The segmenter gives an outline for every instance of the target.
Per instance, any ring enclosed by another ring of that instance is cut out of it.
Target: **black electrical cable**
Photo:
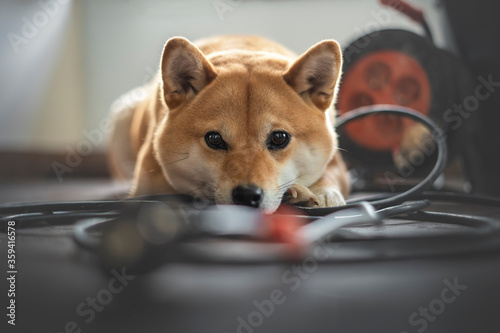
[[[432,33],[429,25],[427,21],[424,19],[421,23],[421,25],[424,30],[426,36],[430,41],[434,42],[433,34]]]
[[[430,203],[427,199],[381,209],[377,211],[367,202],[351,207],[344,206],[345,213],[341,211],[337,211],[330,215],[304,226],[304,231],[310,229],[303,235],[310,241],[316,242],[331,236],[335,235],[335,240],[330,239],[335,249],[332,256],[324,262],[347,261],[380,260],[389,260],[430,256],[455,255],[461,253],[471,253],[483,251],[500,251],[500,220],[486,217],[423,211]],[[192,256],[180,260],[186,260],[206,262],[247,263],[279,262],[288,259],[284,253],[276,250],[276,245],[259,244],[260,250],[253,253],[234,252],[234,247],[228,243],[213,243],[181,242],[177,244],[180,253],[190,252]],[[393,236],[389,237],[369,236],[350,231],[339,229],[357,226],[381,225],[380,221],[390,217],[396,219],[402,219],[412,221],[423,221],[464,226],[469,228],[450,234],[429,235],[424,237]],[[86,249],[95,250],[99,249],[99,239],[91,235],[97,226],[112,222],[113,220],[104,221],[96,219],[90,219],[79,224],[75,233],[75,241]],[[370,244],[352,248],[355,243],[361,245],[363,241],[372,241]],[[205,234],[210,240],[219,236]],[[361,209],[353,213],[353,208],[364,208],[365,215]],[[161,252],[148,254],[162,256]],[[324,242],[321,246],[328,246]],[[314,231],[315,226],[320,227]]]
[[[419,195],[419,198],[423,198],[436,201],[448,201],[460,203],[468,203],[484,205],[496,207],[500,207],[500,197],[495,197],[483,195],[452,192],[426,191],[425,191]]]
[[[380,225],[383,219],[391,216],[404,214],[422,209],[428,206],[430,202],[424,201],[417,201],[383,209],[376,212],[372,205],[367,202],[358,203],[351,206],[343,206],[343,209],[337,211],[325,217],[304,225],[302,233],[304,238],[311,242],[321,239],[327,236],[342,227],[369,224]],[[84,248],[90,250],[97,250],[100,244],[98,240],[90,234],[100,226],[117,221],[116,217],[107,219],[103,215],[102,218],[91,218],[85,219],[75,225],[74,234],[74,238],[77,243]],[[220,236],[206,231],[212,228],[208,226],[200,229],[206,230],[202,235],[220,238],[224,238],[224,236]],[[204,221],[198,221],[194,220],[190,222],[202,223]],[[190,228],[192,233],[196,232],[195,228]]]
[[[395,216],[407,214],[416,212],[422,210],[430,205],[430,200],[422,200],[419,201],[393,206],[381,209],[376,212],[380,219],[384,219]]]
[[[49,213],[56,211],[104,211],[113,210],[122,205],[124,201],[120,200],[104,200],[100,201],[93,201],[71,202],[44,203],[22,204],[9,204],[0,206],[0,215],[19,214],[24,214],[36,212],[42,213],[45,212]]]
[[[8,221],[16,221],[16,228],[18,229],[43,227],[52,226],[72,225],[76,222],[80,220],[95,217],[115,217],[119,215],[119,213],[115,211],[92,211],[80,212],[75,212],[31,213],[24,214],[12,215],[0,218],[0,231],[5,231]]]
[[[99,249],[100,241],[90,236],[91,229],[93,229],[98,226],[101,226],[105,224],[113,221],[113,219],[99,218],[95,218],[89,219],[82,220],[75,225],[73,234],[73,238],[78,245],[85,249],[93,251]]]
[[[488,217],[473,215],[475,216],[468,215],[451,213],[430,211],[419,211],[414,213],[410,216],[404,218],[406,219],[420,221],[433,222],[445,224],[459,225],[473,228],[473,232],[480,234],[487,234],[499,231],[500,229],[500,220]]]
[[[109,200],[70,202],[42,203],[24,204],[20,203],[0,205],[0,215],[19,214],[38,212],[71,211],[105,211],[119,209],[125,204],[131,204],[136,203],[140,204],[145,202],[164,201],[174,201],[180,203],[189,203],[193,202],[193,198],[191,196],[182,194],[160,194],[154,195],[136,197],[120,200]]]
[[[162,194],[118,200],[83,201],[77,202],[56,202],[44,203],[22,204],[7,204],[0,207],[0,231],[7,231],[7,222],[11,220],[15,220],[17,229],[62,225],[72,225],[78,220],[84,218],[97,217],[101,217],[112,212],[121,212],[125,210],[137,209],[144,205],[149,203],[164,202],[179,204],[188,204],[193,203],[195,199],[187,195],[169,194]],[[50,224],[45,222],[50,220]]]
[[[455,192],[435,191],[424,191],[418,195],[415,199],[422,200],[429,200],[447,202],[463,203],[476,204],[496,207],[500,207],[500,198],[496,197],[489,196],[483,195]],[[388,198],[392,197],[395,194],[391,193],[382,193],[377,195],[366,196],[359,198],[349,200],[350,204],[366,201],[371,198],[375,198],[376,200]]]
[[[426,127],[435,139],[437,147],[437,159],[433,168],[426,178],[418,184],[405,192],[397,194],[387,198],[379,199],[377,198],[365,199],[378,208],[386,207],[393,205],[401,204],[402,202],[415,199],[418,195],[431,186],[444,170],[447,159],[447,150],[446,139],[442,130],[430,119],[411,109],[399,106],[387,105],[374,105],[372,106],[360,107],[342,115],[337,118],[337,129],[342,128],[348,122],[365,117],[369,115],[380,114],[390,114],[408,117],[418,122]],[[348,200],[347,203],[353,203]]]

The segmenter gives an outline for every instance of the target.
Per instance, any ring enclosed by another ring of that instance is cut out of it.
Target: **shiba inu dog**
[[[349,190],[346,167],[337,148],[337,139],[334,129],[335,114],[332,107],[341,73],[342,55],[338,43],[327,39],[315,45],[299,57],[282,46],[264,38],[248,36],[225,36],[205,39],[194,43],[180,37],[171,38],[165,45],[158,74],[150,83],[123,96],[114,104],[115,123],[110,146],[110,165],[114,176],[133,178],[132,196],[159,193],[183,193],[211,199],[220,204],[238,204],[257,207],[267,212],[273,212],[283,200],[308,206],[332,206],[343,205]]]

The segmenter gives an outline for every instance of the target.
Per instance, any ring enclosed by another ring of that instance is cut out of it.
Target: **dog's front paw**
[[[297,184],[293,184],[287,191],[284,197],[284,202],[288,204],[301,206],[308,207],[314,207],[318,205],[318,200],[308,187]]]
[[[346,204],[345,200],[343,196],[340,191],[334,188],[328,187],[324,188],[322,187],[314,188],[314,186],[311,190],[314,194],[317,201],[317,205],[313,207],[331,207],[342,206]]]
[[[302,185],[296,184],[289,188],[283,201],[288,204],[297,205],[305,207],[332,207],[345,205],[345,199],[339,191],[333,188],[313,187],[311,189]]]

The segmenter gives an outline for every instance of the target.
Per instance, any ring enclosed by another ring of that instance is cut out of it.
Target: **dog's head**
[[[335,41],[329,40],[318,43],[293,62],[284,57],[264,52],[231,51],[212,54],[207,57],[194,45],[182,38],[173,38],[166,43],[161,63],[162,96],[168,110],[158,127],[154,141],[157,157],[168,180],[178,192],[214,199],[218,203],[226,204],[233,203],[258,207],[265,211],[272,212],[278,207],[286,190],[295,183],[309,186],[320,178],[337,149],[337,140],[333,129],[330,108],[335,98],[342,60],[340,48]]]

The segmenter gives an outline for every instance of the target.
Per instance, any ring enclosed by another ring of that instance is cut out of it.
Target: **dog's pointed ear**
[[[171,110],[191,100],[207,85],[217,76],[212,65],[209,61],[197,47],[186,39],[181,37],[175,37],[168,40],[164,48],[161,63],[161,75],[164,101]]]
[[[329,108],[336,95],[338,81],[341,73],[342,59],[342,55],[339,44],[333,40],[325,40],[315,45],[302,55],[292,64],[284,75],[285,80],[307,103],[311,103],[319,109],[323,111]]]

